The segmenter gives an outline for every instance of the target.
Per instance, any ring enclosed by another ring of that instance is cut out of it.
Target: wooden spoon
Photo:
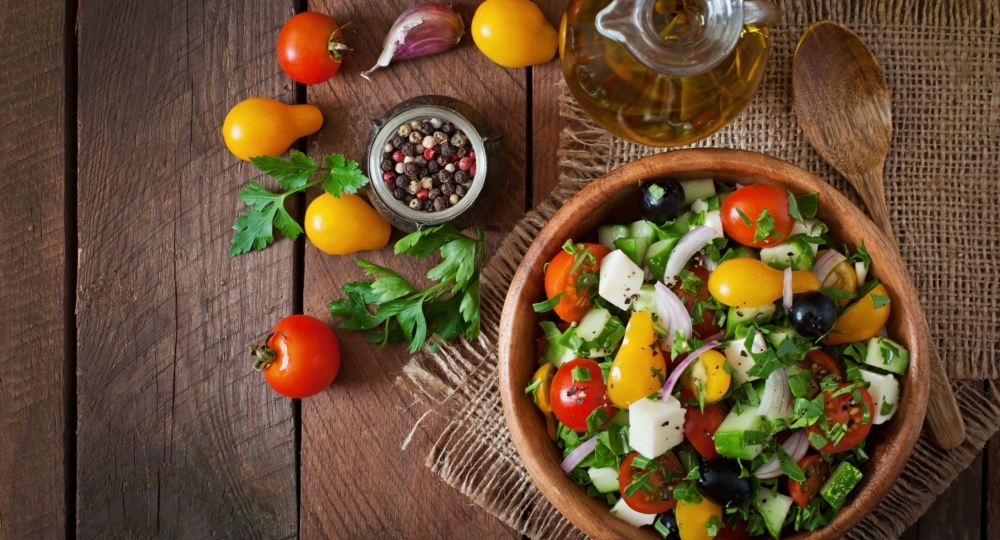
[[[841,25],[830,21],[821,21],[810,26],[799,40],[793,62],[794,107],[801,128],[812,145],[825,160],[850,181],[865,203],[873,221],[895,242],[884,193],[883,171],[892,136],[891,99],[884,76],[874,55],[854,33]],[[966,439],[964,423],[943,364],[933,343],[930,348],[931,383],[926,420],[926,426],[937,445],[944,449],[956,448]],[[922,322],[925,332],[930,333],[925,318]]]

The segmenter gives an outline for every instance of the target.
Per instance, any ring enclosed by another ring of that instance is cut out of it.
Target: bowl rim
[[[563,473],[558,464],[561,458],[550,440],[548,456],[538,451],[537,433],[519,418],[532,402],[523,391],[525,381],[516,380],[512,370],[516,361],[514,324],[517,313],[530,308],[531,299],[521,292],[526,282],[539,278],[534,270],[548,259],[544,251],[565,240],[553,237],[553,232],[578,220],[573,212],[582,204],[598,204],[642,177],[652,179],[698,173],[735,179],[742,178],[760,183],[769,183],[819,192],[820,204],[840,208],[839,222],[857,222],[865,233],[865,244],[877,268],[890,267],[902,272],[891,288],[894,299],[905,299],[899,324],[907,339],[900,339],[910,347],[911,360],[907,375],[900,380],[904,390],[900,407],[907,415],[894,418],[887,426],[899,421],[892,429],[897,435],[877,446],[881,466],[868,474],[861,488],[841,510],[831,524],[812,533],[806,531],[787,536],[791,540],[830,540],[840,537],[870,513],[886,495],[901,473],[919,437],[926,409],[930,373],[927,336],[922,333],[917,320],[921,315],[919,297],[902,257],[886,235],[850,201],[833,187],[805,170],[779,159],[749,151],[725,149],[686,149],[653,155],[622,166],[593,181],[570,199],[549,219],[527,250],[513,277],[501,314],[497,351],[499,387],[505,420],[513,443],[533,482],[551,504],[580,530],[594,538],[660,538],[648,528],[639,530],[611,517],[608,512],[598,516],[583,499],[591,499]]]

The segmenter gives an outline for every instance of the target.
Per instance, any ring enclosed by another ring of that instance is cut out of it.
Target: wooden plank
[[[337,331],[344,360],[337,380],[329,390],[302,403],[301,529],[303,538],[515,538],[516,534],[445,483],[423,464],[433,440],[427,433],[440,432],[442,418],[430,414],[405,452],[399,448],[422,412],[407,392],[393,385],[397,374],[408,358],[405,347],[396,345],[380,352],[355,332]],[[352,22],[345,33],[352,50],[341,71],[330,83],[308,88],[308,100],[323,109],[327,122],[319,140],[318,153],[340,152],[360,160],[371,119],[403,100],[420,94],[441,94],[459,98],[479,110],[502,136],[503,168],[501,179],[504,184],[495,207],[481,218],[493,248],[523,212],[525,177],[525,118],[527,109],[524,70],[505,70],[483,58],[467,34],[456,50],[437,56],[403,62],[374,73],[369,83],[358,74],[375,63],[383,39],[397,16],[413,4],[407,0],[374,3],[364,0],[332,1],[309,2],[312,10],[329,13],[342,22]],[[339,286],[346,281],[363,277],[351,256],[329,257],[307,244],[305,264],[304,311],[331,322],[326,304],[340,295]],[[391,246],[377,252],[365,252],[358,255],[417,279],[430,267],[392,256]],[[471,21],[477,0],[456,1],[454,6],[466,22]]]
[[[8,341],[0,360],[0,515],[0,539],[63,538],[66,528],[65,407],[64,378],[66,341],[64,192],[66,179],[65,38],[64,2],[49,0],[33,3],[0,0],[0,50],[5,53],[0,65],[0,226],[6,236],[0,247],[0,325]]]
[[[292,402],[273,393],[250,367],[245,347],[292,310],[292,243],[282,240],[262,253],[228,258],[232,224],[243,207],[236,194],[257,171],[226,151],[219,131],[229,107],[248,96],[263,95],[294,103],[294,87],[281,73],[273,54],[277,31],[292,11],[292,1],[82,1],[79,6],[79,113],[78,450],[77,534],[81,538],[290,538],[297,534],[296,477]]]
[[[994,538],[994,536],[982,536],[983,510],[982,502],[984,469],[984,453],[980,452],[967,470],[962,472],[945,492],[941,494],[930,508],[918,522],[905,532],[901,539],[912,540],[978,540],[982,538]]]
[[[536,205],[544,200],[558,183],[559,175],[557,154],[559,142],[559,135],[566,123],[559,115],[557,96],[559,92],[556,85],[563,80],[561,63],[557,55],[555,60],[531,68],[532,78],[532,109],[531,113],[532,127],[532,202]],[[566,4],[563,0],[536,0],[548,20],[558,29]]]
[[[986,465],[984,474],[986,486],[984,491],[986,499],[984,521],[985,534],[984,538],[1000,538],[1000,433],[989,440],[986,451]]]

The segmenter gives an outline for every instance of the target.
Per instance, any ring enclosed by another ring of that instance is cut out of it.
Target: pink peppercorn
[[[464,157],[459,160],[458,167],[461,170],[465,171],[469,171],[473,164],[474,164],[474,160],[468,157]]]
[[[476,173],[476,168],[475,164],[473,164],[468,172],[470,176],[475,177]]]
[[[382,177],[384,182],[389,183],[394,182],[396,175],[392,172],[384,172]]]
[[[460,157],[456,154],[452,154],[449,159],[452,163],[459,161]]]
[[[432,160],[436,157],[437,153],[436,149],[434,148],[426,148],[423,152],[423,157],[428,161]]]
[[[402,162],[404,161],[405,157],[404,153],[400,150],[395,150],[397,151],[393,152],[392,157],[393,161],[397,163]]]
[[[475,151],[470,150],[468,154],[468,157],[471,159],[475,159],[476,156]]]
[[[427,189],[420,189],[416,194],[416,198],[422,200],[427,199],[427,198],[429,194],[429,190]]]

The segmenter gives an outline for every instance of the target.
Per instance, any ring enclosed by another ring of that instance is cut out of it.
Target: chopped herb
[[[806,398],[810,392],[811,388],[812,377],[810,371],[801,371],[789,377],[789,382],[793,396],[797,398]]]
[[[814,448],[823,448],[830,442],[824,437],[818,433],[814,432],[810,432],[807,436],[807,438]]]
[[[754,237],[754,242],[760,242],[772,236],[779,238],[783,238],[783,235],[774,230],[774,219],[769,215],[768,211],[765,207],[761,211],[756,222],[756,229]]]
[[[804,473],[794,460],[785,450],[782,446],[778,446],[777,451],[779,466],[781,471],[787,475],[791,479],[800,482],[804,482],[806,478]]]
[[[673,531],[669,530],[661,519],[656,519],[653,524],[654,528],[663,538],[667,538]]]
[[[656,460],[647,458],[639,454],[632,460],[631,467],[639,469],[649,469],[650,467]]]
[[[879,415],[886,416],[893,412],[894,404],[891,404],[886,401],[884,397],[883,397],[880,408]]]
[[[524,393],[532,393],[540,387],[543,382],[543,379],[537,379],[532,382],[529,386],[525,388]]]
[[[655,469],[647,472],[636,478],[627,486],[623,494],[627,497],[632,497],[641,490],[654,489],[656,488],[649,482],[657,472]]]
[[[700,295],[702,290],[703,280],[697,276],[694,272],[684,269],[682,269],[679,276],[681,281],[681,290],[685,291],[695,296]]]
[[[877,278],[872,278],[864,283],[857,291],[857,298],[863,298],[877,286],[881,283]]]
[[[665,195],[665,191],[662,187],[657,184],[650,184],[647,189],[648,192],[654,201],[658,201],[662,199]]]
[[[563,297],[563,293],[559,293],[545,301],[532,304],[533,310],[537,313],[542,313],[547,312],[552,310],[559,304]]]
[[[688,504],[694,505],[702,503],[702,497],[695,484],[687,481],[679,483],[675,486],[673,494],[675,499],[679,501],[683,501]]]
[[[589,370],[586,367],[580,366],[573,368],[571,372],[571,377],[574,382],[589,382],[591,378]]]
[[[872,294],[871,297],[874,307],[877,309],[889,304],[890,302],[890,298],[885,296],[878,295]]]
[[[837,300],[845,299],[850,300],[856,298],[856,294],[841,289],[830,287],[821,287],[818,291],[828,296],[832,299],[836,301]]]
[[[804,223],[804,220],[814,218],[818,210],[818,192],[811,193],[796,197],[789,193],[788,196],[789,213],[794,219]]]
[[[661,386],[665,383],[665,376],[662,370],[658,368],[650,366],[650,369],[652,376],[657,378]]]
[[[593,410],[586,420],[588,432],[588,434],[593,434],[600,430],[602,426],[606,424],[610,417],[609,413],[602,407],[598,407]]]
[[[750,219],[743,211],[738,208],[736,208],[736,210],[740,218],[746,226],[750,226],[754,223]]]
[[[724,528],[724,525],[721,519],[716,515],[712,515],[706,523],[707,533],[709,537],[714,537],[718,535],[720,529]]]

